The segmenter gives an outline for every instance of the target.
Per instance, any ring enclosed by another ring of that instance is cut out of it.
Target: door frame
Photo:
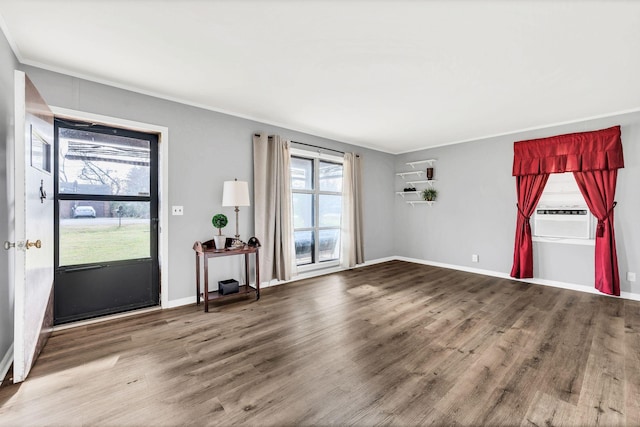
[[[172,307],[169,302],[168,261],[169,257],[168,252],[169,244],[168,240],[169,232],[168,222],[169,214],[168,190],[169,186],[168,149],[168,127],[91,113],[54,106],[50,106],[55,118],[83,121],[109,126],[125,128],[141,132],[158,134],[158,216],[159,220],[158,253],[158,259],[160,271],[160,305],[163,309]]]

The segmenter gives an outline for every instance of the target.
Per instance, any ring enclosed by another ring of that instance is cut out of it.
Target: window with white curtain
[[[291,184],[293,219],[296,265],[301,269],[338,265],[340,257],[340,231],[342,216],[342,202],[343,158],[320,153],[296,149],[291,149]]]

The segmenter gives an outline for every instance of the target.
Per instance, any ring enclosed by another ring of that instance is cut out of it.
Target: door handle
[[[34,242],[29,242],[31,241],[27,240],[25,245],[26,249],[28,249],[32,247],[39,249],[42,247],[41,240],[40,241],[39,239]]]
[[[5,250],[9,250],[11,248],[15,247],[15,243],[13,243],[8,241],[4,241],[4,245],[3,246]]]
[[[46,192],[44,189],[43,180],[41,180],[41,184],[39,189],[40,195],[41,204],[43,203],[47,196]]]
[[[106,267],[105,265],[94,265],[90,266],[77,267],[67,268],[62,268],[57,271],[67,273],[74,272],[85,271],[99,269]]]

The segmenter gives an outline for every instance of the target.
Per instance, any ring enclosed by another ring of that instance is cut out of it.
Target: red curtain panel
[[[617,177],[617,169],[613,170],[601,170],[582,172],[573,172],[575,178],[579,188],[590,210],[598,220],[596,232],[595,257],[595,287],[602,293],[620,296],[619,277],[614,228],[614,208],[616,204],[614,200]]]
[[[516,229],[513,266],[511,272],[511,277],[520,278],[533,278],[533,259],[532,236],[530,222],[530,218],[542,194],[549,176],[549,174],[539,174],[537,175],[525,175],[516,177],[516,183],[518,202],[517,206],[518,210]]]
[[[540,197],[549,174],[556,173],[573,172],[579,187],[591,212],[598,218],[598,227],[596,235],[595,266],[595,286],[601,292],[613,295],[619,295],[619,279],[613,221],[614,200],[618,168],[624,168],[624,164],[620,126],[596,131],[568,134],[546,138],[514,142],[513,175],[516,179],[518,206],[513,268],[510,276],[517,278],[533,278],[533,264],[531,234],[529,219]]]

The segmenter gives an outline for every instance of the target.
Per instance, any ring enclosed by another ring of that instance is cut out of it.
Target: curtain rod
[[[290,143],[293,143],[310,147],[318,148],[318,149],[336,152],[344,155],[346,153],[343,151],[337,150],[335,149],[327,148],[315,145],[300,142],[291,140]],[[355,157],[360,157],[360,155],[355,153],[354,152]]]
[[[328,148],[323,147],[306,143],[291,140],[290,142],[293,143],[306,146],[324,150],[331,151],[343,154],[345,154],[345,152],[344,151]],[[259,134],[255,134],[253,135],[258,137],[261,135]]]
[[[320,149],[324,150],[331,151],[343,154],[346,152],[338,150],[322,147],[315,145],[304,143],[292,140],[291,142],[297,144],[306,146]]]

